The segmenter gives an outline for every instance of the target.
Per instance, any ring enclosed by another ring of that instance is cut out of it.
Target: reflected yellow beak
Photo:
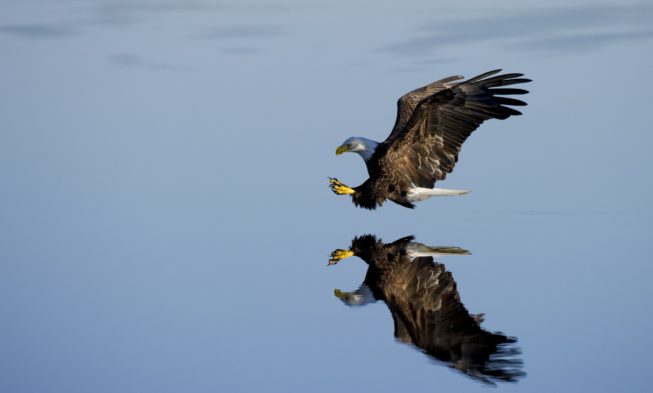
[[[339,289],[334,289],[334,295],[339,298],[341,298],[341,299],[346,297],[347,293],[342,291]]]
[[[348,151],[348,149],[346,145],[340,145],[336,150],[336,155],[339,155],[343,153]]]

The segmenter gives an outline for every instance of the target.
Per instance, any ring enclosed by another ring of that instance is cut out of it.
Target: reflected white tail
[[[406,248],[406,252],[410,258],[423,257],[432,257],[452,255],[468,255],[471,253],[464,249],[457,247],[448,247],[444,246],[436,247],[427,246],[421,243],[411,242]]]

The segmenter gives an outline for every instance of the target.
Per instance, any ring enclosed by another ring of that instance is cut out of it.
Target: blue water
[[[361,2],[73,1],[1,1],[0,11],[0,392],[418,391],[479,391],[487,386],[394,339],[392,317],[384,302],[351,308],[334,296],[334,289],[356,290],[368,267],[357,257],[326,267],[331,250],[348,247],[353,237],[369,233],[389,242],[411,234],[424,244],[463,247],[473,254],[438,259],[454,277],[464,307],[472,314],[485,313],[484,329],[517,337],[526,376],[515,383],[498,383],[501,390],[533,392],[648,392],[653,323],[650,251],[653,220],[649,114],[653,54],[653,6],[646,3],[553,2],[548,5],[520,2]],[[353,155],[334,156],[335,147],[352,134],[383,140],[394,122],[396,98],[411,89],[452,74],[470,76],[499,67],[533,78],[523,116],[485,123],[466,143],[455,171],[441,186],[474,190],[466,197],[430,199],[413,211],[391,204],[371,213],[328,191],[327,175],[357,186],[367,175],[361,159]]]

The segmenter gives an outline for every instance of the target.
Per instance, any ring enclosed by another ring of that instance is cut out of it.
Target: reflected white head
[[[373,294],[371,289],[366,284],[362,284],[360,288],[354,292],[345,292],[338,289],[334,289],[334,295],[340,299],[344,303],[349,306],[364,306],[364,305],[376,302],[376,299]]]

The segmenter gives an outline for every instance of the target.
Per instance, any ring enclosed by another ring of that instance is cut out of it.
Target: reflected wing
[[[412,343],[434,358],[449,363],[452,367],[484,382],[491,383],[496,380],[514,381],[523,374],[520,360],[513,357],[520,352],[515,346],[510,346],[517,340],[498,333],[491,333],[481,328],[479,324],[480,318],[470,315],[461,301],[453,278],[443,265],[434,263],[431,257],[417,258],[392,280],[394,288],[389,291],[395,295],[385,299],[395,320],[401,320],[401,328],[410,336]],[[397,337],[405,342],[406,338]]]
[[[495,70],[462,82],[451,84],[457,77],[451,77],[435,83],[431,89],[435,93],[428,96],[429,86],[422,88],[426,97],[415,103],[418,98],[400,98],[398,118],[392,133],[377,150],[387,152],[377,156],[378,166],[383,176],[389,177],[393,184],[409,185],[414,184],[421,187],[432,188],[436,180],[443,180],[454,168],[462,145],[467,138],[483,121],[493,118],[502,119],[522,114],[509,106],[524,106],[526,102],[501,96],[505,95],[526,94],[526,90],[502,87],[515,84],[529,82],[529,79],[521,78],[522,74],[507,74],[492,76],[501,70]],[[405,119],[407,113],[411,113],[409,119]],[[421,97],[418,92],[414,97]]]

